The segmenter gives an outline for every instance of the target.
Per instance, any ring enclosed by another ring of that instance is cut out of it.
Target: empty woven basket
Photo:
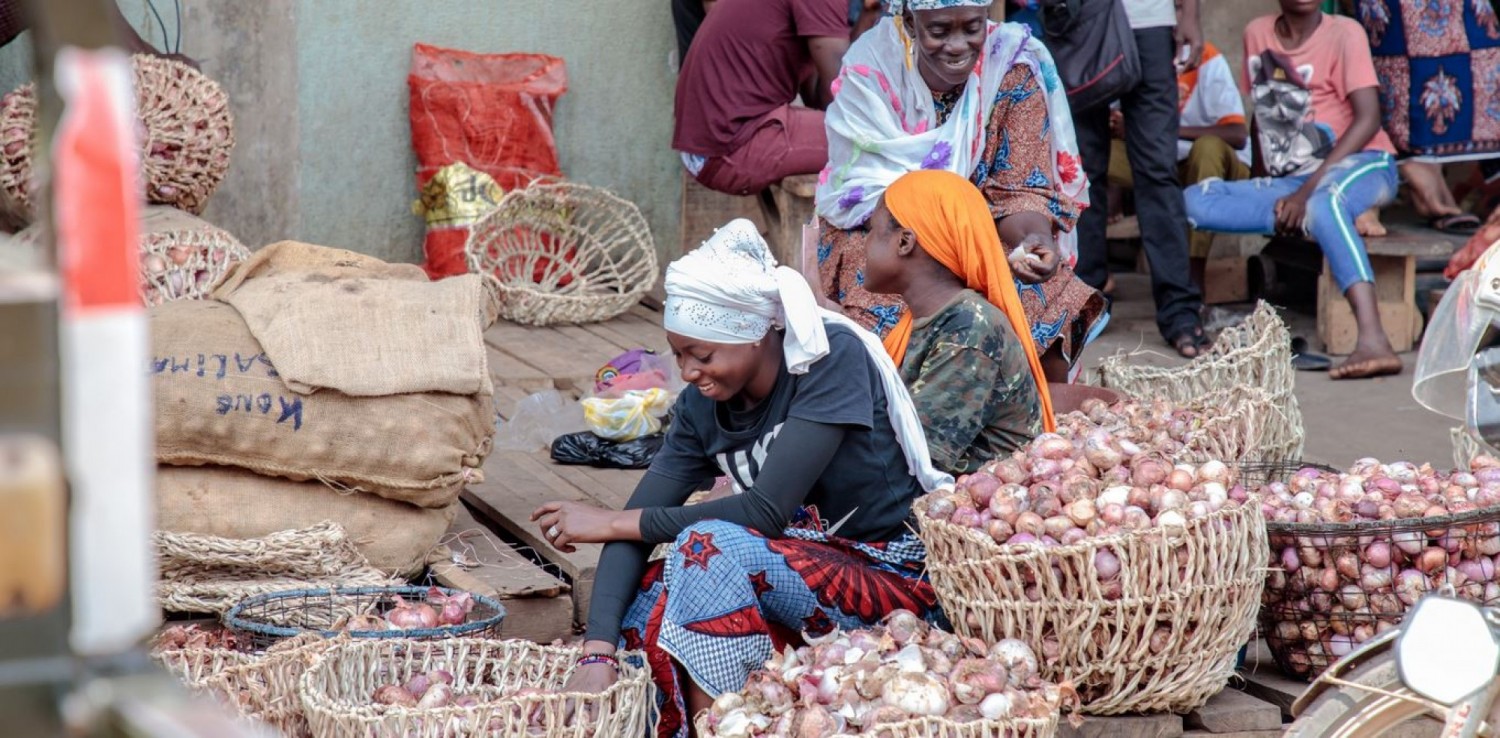
[[[142,172],[148,202],[175,207],[199,215],[227,172],[234,142],[233,123],[227,94],[219,84],[186,64],[151,55],[139,54],[132,57]],[[36,132],[36,85],[29,83],[0,98],[0,196],[0,209],[11,225],[18,227],[33,221],[35,213],[32,146]]]
[[[500,316],[518,323],[541,326],[563,323],[584,323],[608,320],[626,311],[651,289],[659,275],[655,250],[647,223],[637,207],[603,189],[568,182],[540,184],[509,192],[493,211],[472,228],[466,247],[469,270],[493,279],[500,296]]]

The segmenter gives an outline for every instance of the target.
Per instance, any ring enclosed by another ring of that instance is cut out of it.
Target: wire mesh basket
[[[1500,582],[1496,582],[1495,569],[1500,563],[1500,507],[1449,515],[1395,520],[1318,523],[1267,522],[1271,561],[1261,609],[1262,631],[1274,660],[1286,675],[1309,680],[1368,640],[1399,625],[1407,610],[1426,594],[1451,584],[1459,597],[1483,604],[1500,604]]]
[[[1239,463],[1237,481],[1248,490],[1257,489],[1273,483],[1286,483],[1299,471],[1306,469],[1313,469],[1320,472],[1336,474],[1340,471],[1328,465],[1296,460],[1252,460]]]
[[[398,597],[410,603],[428,604],[434,591],[445,597],[464,594],[452,589],[412,587],[357,587],[347,588],[290,590],[253,596],[241,601],[225,614],[224,623],[239,639],[257,649],[267,648],[279,641],[311,631],[329,638],[346,632],[351,638],[429,640],[458,637],[496,638],[506,610],[497,600],[480,595],[470,595],[474,606],[462,624],[423,628],[389,628],[385,616],[398,606]]]
[[[570,182],[542,183],[509,192],[494,210],[473,226],[465,248],[469,269],[494,281],[501,295],[500,316],[522,324],[542,326],[564,323],[584,323],[608,320],[628,310],[650,290],[658,277],[656,250],[647,223],[635,205],[605,190]]]

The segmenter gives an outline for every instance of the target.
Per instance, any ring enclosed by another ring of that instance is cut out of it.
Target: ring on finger
[[[559,528],[555,525],[553,525],[548,528],[547,533],[547,537],[550,539],[555,539],[559,534]]]

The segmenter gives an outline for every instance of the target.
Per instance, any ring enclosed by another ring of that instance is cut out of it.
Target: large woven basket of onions
[[[139,292],[144,305],[151,306],[182,299],[202,299],[208,296],[236,265],[249,258],[250,252],[241,242],[228,232],[186,212],[165,206],[147,206],[142,213],[140,240],[140,277]],[[38,243],[44,225],[38,221],[15,236],[24,243]]]
[[[269,725],[290,738],[310,735],[302,715],[299,691],[301,674],[333,641],[309,634],[279,643],[267,650],[256,652],[240,650],[236,637],[228,630],[206,630],[193,625],[166,628],[154,641],[151,656],[190,690],[215,696],[241,716]]]
[[[1258,388],[1267,396],[1260,434],[1261,458],[1273,461],[1300,458],[1304,437],[1301,413],[1294,392],[1295,371],[1291,365],[1290,331],[1272,306],[1262,301],[1252,313],[1239,323],[1223,330],[1205,354],[1183,365],[1172,359],[1161,360],[1151,352],[1120,353],[1104,358],[1098,370],[1101,384],[1134,397],[1166,399],[1180,404],[1189,404],[1207,395],[1235,388]]]
[[[655,248],[648,225],[637,206],[607,191],[571,182],[551,183],[544,182],[508,192],[497,207],[472,227],[465,249],[469,270],[493,280],[500,295],[500,316],[518,323],[541,326],[565,323],[585,323],[609,320],[631,308],[652,288],[658,275]]]
[[[1065,437],[1083,439],[1096,430],[1106,431],[1117,441],[1128,441],[1138,446],[1151,446],[1175,462],[1198,463],[1217,460],[1233,465],[1262,454],[1261,434],[1265,428],[1267,414],[1276,412],[1265,393],[1254,387],[1235,387],[1206,394],[1183,406],[1163,399],[1145,401],[1125,400],[1109,403],[1099,397],[1082,400],[1077,411],[1058,415],[1058,432]]]
[[[147,201],[171,206],[200,215],[227,172],[235,140],[228,96],[220,85],[186,64],[152,55],[139,54],[132,57],[141,163]],[[25,225],[35,219],[33,148],[36,134],[36,85],[29,83],[0,98],[0,208],[13,226]]]
[[[1473,471],[1437,472],[1427,465],[1364,459],[1343,473],[1312,467],[1298,471],[1285,481],[1271,481],[1259,494],[1268,519],[1271,564],[1262,607],[1262,629],[1273,658],[1286,675],[1309,680],[1374,636],[1397,627],[1410,607],[1423,596],[1448,584],[1460,597],[1484,604],[1500,605],[1500,461],[1480,455]]]
[[[1046,433],[1023,452],[960,479],[957,490],[921,497],[915,507],[931,580],[946,614],[960,634],[993,641],[1008,636],[1028,643],[1040,656],[1043,679],[1076,685],[1086,713],[1099,715],[1161,711],[1186,712],[1202,705],[1232,676],[1240,647],[1253,635],[1264,582],[1266,534],[1261,509],[1232,481],[1232,468],[1218,461],[1174,466],[1147,448],[1127,458],[1105,432],[1074,441]]]
[[[621,652],[619,679],[599,694],[573,694],[561,692],[581,652],[576,649],[540,646],[526,641],[458,638],[439,641],[353,641],[332,647],[302,675],[300,694],[311,732],[320,738],[367,738],[371,736],[401,736],[405,738],[446,738],[450,736],[545,736],[563,738],[588,738],[608,736],[646,736],[655,727],[656,699],[650,675],[639,652]]]

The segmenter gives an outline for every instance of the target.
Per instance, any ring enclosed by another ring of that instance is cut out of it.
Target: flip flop
[[[1439,216],[1429,219],[1428,223],[1430,228],[1442,232],[1457,235],[1472,235],[1482,226],[1482,222],[1477,216],[1467,213],[1460,213],[1443,216]]]
[[[1326,356],[1312,352],[1305,338],[1298,336],[1291,338],[1292,364],[1295,369],[1301,371],[1328,371],[1332,365],[1332,361]]]

